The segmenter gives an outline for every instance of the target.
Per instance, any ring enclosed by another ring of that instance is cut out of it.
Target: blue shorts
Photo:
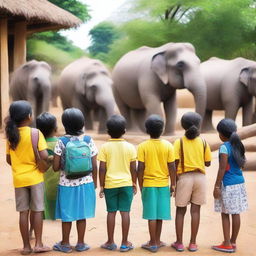
[[[167,187],[143,187],[142,191],[143,213],[143,219],[152,220],[169,220],[171,219],[170,204],[170,190],[169,186],[165,186]]]
[[[96,199],[94,183],[92,181],[91,183],[83,184],[78,186],[70,187],[58,185],[55,218],[60,219],[64,222],[70,222],[95,217],[95,207]]]

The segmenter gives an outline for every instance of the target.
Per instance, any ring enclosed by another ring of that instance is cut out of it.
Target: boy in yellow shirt
[[[107,131],[111,138],[107,143],[103,144],[98,155],[98,159],[100,162],[99,172],[100,182],[100,193],[99,195],[101,198],[105,195],[106,204],[108,213],[107,218],[108,241],[100,247],[109,250],[114,250],[118,247],[114,242],[114,232],[116,211],[120,211],[122,222],[122,243],[120,247],[120,252],[125,252],[133,249],[132,243],[128,241],[128,236],[130,221],[130,216],[129,214],[133,196],[136,192],[136,151],[133,145],[125,141],[122,137],[125,132],[126,125],[126,121],[122,116],[114,115],[107,121]]]
[[[138,146],[138,179],[140,188],[142,192],[143,212],[143,218],[148,220],[148,224],[150,236],[150,241],[142,245],[142,248],[152,252],[156,252],[161,247],[166,245],[160,240],[163,220],[171,220],[170,211],[170,199],[171,193],[175,191],[176,176],[174,152],[172,144],[166,140],[160,138],[164,127],[164,122],[160,116],[156,115],[151,115],[145,122],[146,131],[150,135],[150,139],[145,141]],[[171,185],[169,188],[169,177],[171,181]]]

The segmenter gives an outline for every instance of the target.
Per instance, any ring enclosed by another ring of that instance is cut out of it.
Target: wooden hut
[[[82,21],[70,13],[45,0],[0,0],[0,87],[1,91],[0,104],[0,112],[1,116],[0,120],[2,126],[3,118],[7,115],[9,104],[9,72],[10,72],[22,64],[26,61],[26,37],[36,32],[40,32],[50,30],[57,30],[65,28],[77,27]]]

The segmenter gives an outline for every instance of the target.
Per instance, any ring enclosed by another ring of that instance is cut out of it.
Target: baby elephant
[[[35,117],[41,114],[41,113],[49,110],[49,105],[51,98],[51,79],[50,81],[51,73],[51,67],[45,61],[41,61],[32,60],[24,64],[14,71],[11,79],[10,86],[10,95],[14,101],[19,100],[25,100],[29,101],[32,105],[33,112]]]
[[[105,123],[108,117],[114,114],[115,102],[112,91],[112,80],[109,72],[105,66],[99,60],[83,57],[69,64],[62,72],[60,76],[58,87],[63,109],[74,107],[79,108],[85,116],[85,125],[86,129],[93,129],[93,121],[99,120],[99,132],[105,131]]]

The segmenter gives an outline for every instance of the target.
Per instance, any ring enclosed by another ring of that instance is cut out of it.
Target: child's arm
[[[137,192],[137,180],[136,165],[136,161],[132,161],[131,163],[130,161],[130,171],[132,179],[133,185],[133,191],[135,195]]]
[[[220,198],[221,192],[220,187],[221,189],[221,183],[223,179],[228,161],[228,155],[226,154],[220,154],[219,157],[220,157],[219,164],[219,168],[215,184],[214,189],[213,195],[215,199],[216,199]]]
[[[11,164],[11,159],[9,154],[6,154],[6,161],[10,166]]]
[[[138,161],[137,173],[138,181],[140,189],[141,190],[142,190],[143,184],[143,179],[145,167],[145,163],[140,161]]]
[[[53,166],[52,164],[53,169],[55,172],[59,171],[60,167],[60,164],[61,156],[60,156],[56,154],[54,154],[53,161]]]
[[[105,180],[106,170],[106,162],[100,161],[99,172],[100,189],[99,195],[101,199],[102,197],[103,199],[104,193]]]
[[[170,188],[171,194],[174,193],[175,195],[176,185],[176,167],[175,162],[172,162],[168,163],[168,168],[170,179],[171,184]]]
[[[92,162],[92,173],[94,184],[96,190],[97,187],[97,155],[96,155],[91,158]]]

